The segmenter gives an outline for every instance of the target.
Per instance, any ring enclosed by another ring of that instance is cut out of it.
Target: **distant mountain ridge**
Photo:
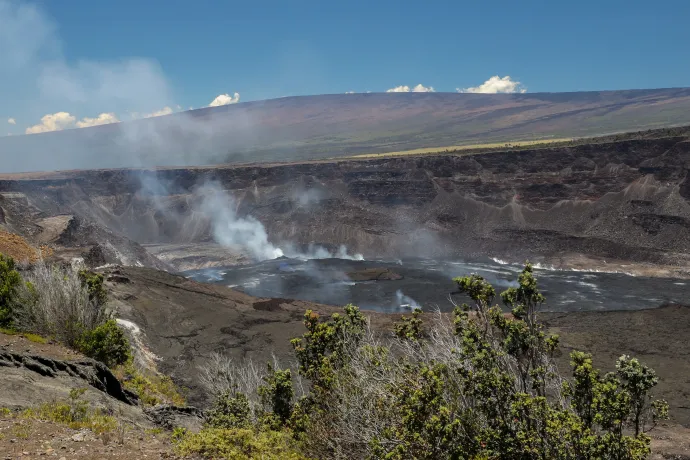
[[[621,132],[690,124],[690,88],[557,93],[494,94],[428,93],[369,93],[290,97],[193,110],[160,117],[95,127],[32,135],[0,138],[1,172],[128,167],[183,166],[246,162],[286,162],[432,147],[555,138],[586,137]]]

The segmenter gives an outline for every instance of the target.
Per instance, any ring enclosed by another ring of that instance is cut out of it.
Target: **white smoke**
[[[324,193],[320,189],[314,188],[309,188],[309,189],[293,194],[293,198],[296,200],[300,207],[308,208],[313,204],[319,203],[323,197]]]
[[[198,190],[201,200],[201,210],[211,221],[212,231],[215,241],[224,246],[240,246],[249,252],[252,257],[259,261],[277,258],[283,256],[283,251],[268,241],[268,236],[263,224],[252,216],[240,217],[235,213],[236,203],[232,196],[217,184],[209,182],[205,184]]]
[[[358,253],[352,254],[349,253],[347,247],[344,245],[340,245],[336,251],[330,251],[326,248],[322,246],[313,244],[309,244],[305,250],[297,249],[294,244],[289,243],[284,246],[285,254],[287,257],[306,260],[313,259],[321,259],[336,258],[350,260],[363,261],[364,259],[363,255]]]
[[[396,292],[396,306],[403,308],[411,308],[409,309],[421,308],[421,307],[416,300],[406,295],[399,289]]]
[[[302,260],[336,258],[351,260],[364,260],[363,254],[350,254],[346,246],[342,245],[331,251],[320,245],[310,244],[304,249],[290,242],[280,244],[282,248],[269,242],[267,231],[263,224],[251,215],[239,216],[236,211],[238,205],[232,195],[216,182],[207,182],[193,191],[192,197],[199,204],[193,208],[200,210],[200,215],[175,208],[167,198],[174,195],[186,192],[171,182],[163,179],[156,172],[139,175],[140,187],[139,192],[156,211],[162,214],[177,228],[200,228],[199,224],[203,225],[209,221],[214,242],[232,249],[243,248],[254,260],[261,261],[286,256]],[[301,194],[300,197],[313,196],[306,194]]]

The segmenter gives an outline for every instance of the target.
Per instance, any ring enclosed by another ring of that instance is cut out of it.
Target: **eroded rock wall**
[[[556,256],[575,252],[595,257],[685,266],[690,248],[690,185],[687,172],[690,167],[690,142],[682,137],[583,145],[569,148],[550,148],[469,155],[436,155],[353,161],[337,161],[279,165],[167,169],[157,171],[107,170],[73,172],[36,180],[0,180],[0,192],[17,207],[20,200],[46,215],[76,214],[140,243],[192,243],[212,240],[208,217],[201,213],[198,186],[212,181],[230,192],[235,202],[228,202],[241,216],[252,215],[264,224],[273,243],[343,245],[366,256],[404,256],[511,255],[515,257]],[[5,219],[9,221],[8,206],[3,206]]]

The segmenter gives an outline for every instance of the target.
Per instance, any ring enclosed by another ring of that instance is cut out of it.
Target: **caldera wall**
[[[0,181],[4,226],[30,236],[42,234],[35,222],[46,217],[63,214],[78,215],[140,243],[193,243],[213,240],[208,213],[201,213],[198,187],[210,181],[229,191],[234,199],[227,202],[239,216],[252,216],[264,224],[270,240],[277,245],[314,243],[337,246],[341,244],[368,257],[449,256],[561,257],[571,254],[656,264],[686,265],[690,244],[690,185],[687,174],[690,163],[690,143],[683,138],[662,138],[533,150],[497,152],[472,155],[445,155],[273,165],[150,170],[99,170],[45,174],[40,176],[8,177]]]

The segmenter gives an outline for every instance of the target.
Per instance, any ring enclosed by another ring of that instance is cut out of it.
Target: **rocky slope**
[[[51,343],[42,344],[29,341],[20,335],[7,335],[0,332],[0,407],[14,410],[35,407],[43,403],[68,400],[70,389],[82,388],[86,390],[82,398],[94,407],[100,408],[109,413],[120,413],[125,420],[138,425],[152,426],[151,423],[138,406],[137,396],[123,388],[121,384],[108,368],[99,362],[84,357],[59,345]]]
[[[690,141],[681,136],[549,148],[468,155],[440,155],[258,166],[141,170],[98,170],[4,177],[0,182],[0,205],[5,227],[41,241],[50,233],[46,221],[75,216],[109,232],[109,236],[95,236],[87,243],[120,238],[119,248],[133,242],[155,245],[172,262],[183,260],[185,269],[204,265],[203,257],[194,261],[194,244],[213,242],[213,224],[229,209],[239,217],[252,216],[264,224],[270,241],[279,246],[320,244],[333,249],[344,243],[351,252],[361,252],[367,257],[436,256],[493,256],[504,258],[543,260],[567,266],[577,260],[586,265],[617,261],[684,268],[689,263],[690,230]],[[205,197],[198,187],[211,181],[232,195],[210,211],[202,206]],[[243,258],[231,250],[227,256],[217,255],[217,265]],[[137,261],[144,265],[155,265],[140,252]],[[63,229],[53,242],[62,243],[69,234]],[[175,253],[175,245],[186,245],[188,250]],[[130,245],[130,252],[142,251]]]

